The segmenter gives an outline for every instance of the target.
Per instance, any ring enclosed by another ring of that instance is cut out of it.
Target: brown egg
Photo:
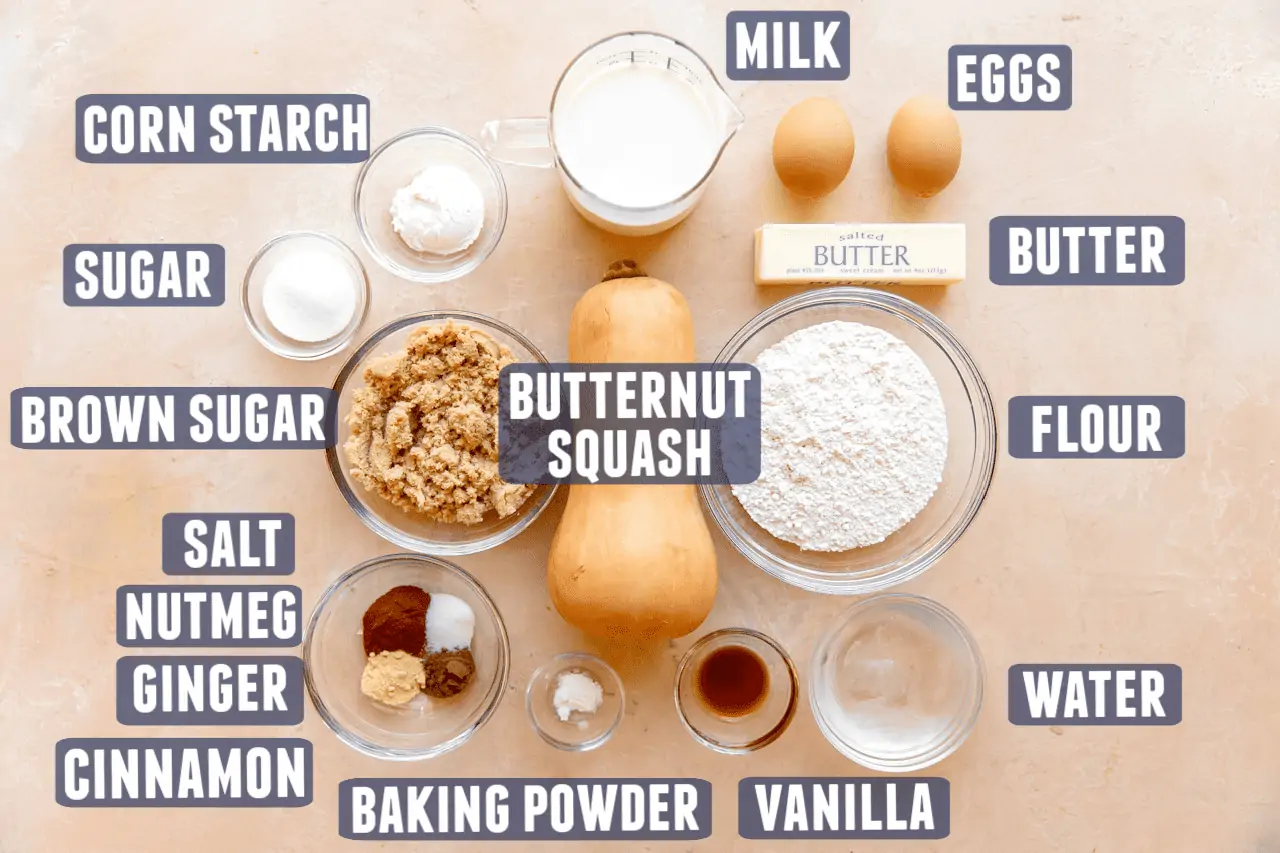
[[[894,115],[887,134],[887,157],[889,167],[899,187],[909,194],[925,198],[932,197],[947,187],[959,169],[961,157],[961,136],[957,119],[945,102],[926,96],[916,96],[905,102]]]
[[[838,104],[828,98],[812,97],[797,103],[780,119],[773,141],[773,162],[779,178],[788,189],[801,196],[815,198],[828,194],[838,186],[846,176],[853,160],[855,145],[853,130],[847,116]]]

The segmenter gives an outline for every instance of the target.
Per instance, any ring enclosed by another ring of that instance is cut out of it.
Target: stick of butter
[[[883,224],[765,224],[755,231],[755,280],[757,284],[806,284],[941,285],[959,282],[965,277],[966,240],[964,224],[912,223]]]

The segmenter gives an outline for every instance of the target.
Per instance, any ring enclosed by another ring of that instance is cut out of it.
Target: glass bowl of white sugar
[[[991,483],[997,447],[996,424],[991,394],[972,357],[944,322],[914,303],[890,293],[855,287],[831,287],[802,293],[778,302],[747,323],[721,350],[717,363],[755,363],[762,373],[761,477],[752,484],[699,486],[703,502],[727,539],[752,563],[779,579],[810,591],[857,596],[883,590],[920,575],[957,541],[974,518]]]
[[[299,231],[284,233],[268,241],[257,251],[247,268],[241,287],[242,310],[250,332],[262,345],[275,354],[297,360],[318,360],[345,350],[365,320],[370,302],[370,284],[360,258],[341,240],[324,232]]]
[[[916,772],[937,763],[957,750],[975,726],[984,696],[984,667],[976,642],[960,619],[940,604],[918,596],[891,593],[871,597],[847,609],[823,637],[814,651],[809,688],[810,705],[822,733],[839,752],[865,768],[886,772]]]
[[[365,248],[380,265],[402,279],[425,284],[449,282],[473,271],[493,252],[502,237],[507,217],[507,191],[500,169],[471,138],[446,128],[426,125],[401,132],[380,145],[362,167],[355,182],[353,205],[356,225]]]

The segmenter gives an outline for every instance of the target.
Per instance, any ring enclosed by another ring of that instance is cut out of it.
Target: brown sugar
[[[366,387],[356,390],[347,420],[352,433],[343,447],[355,481],[407,512],[418,512],[436,521],[477,525],[491,509],[503,518],[517,511],[536,487],[506,483],[498,475],[498,381],[501,368],[516,361],[510,350],[479,330],[450,321],[442,325],[423,326],[410,333],[404,351],[373,359],[363,372]]]

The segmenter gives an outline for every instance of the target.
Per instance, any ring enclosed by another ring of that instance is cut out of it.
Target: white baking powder
[[[603,701],[603,690],[601,685],[587,673],[575,670],[559,673],[553,698],[553,702],[558,718],[563,722],[568,722],[575,711],[584,714],[594,714],[600,707]]]
[[[762,379],[762,439],[761,476],[753,483],[732,486],[733,493],[753,520],[772,535],[810,551],[836,552],[879,543],[911,521],[928,503],[940,483],[947,457],[948,439],[945,408],[937,382],[919,356],[902,341],[884,330],[854,322],[834,321],[799,329],[759,354],[755,362]]]

